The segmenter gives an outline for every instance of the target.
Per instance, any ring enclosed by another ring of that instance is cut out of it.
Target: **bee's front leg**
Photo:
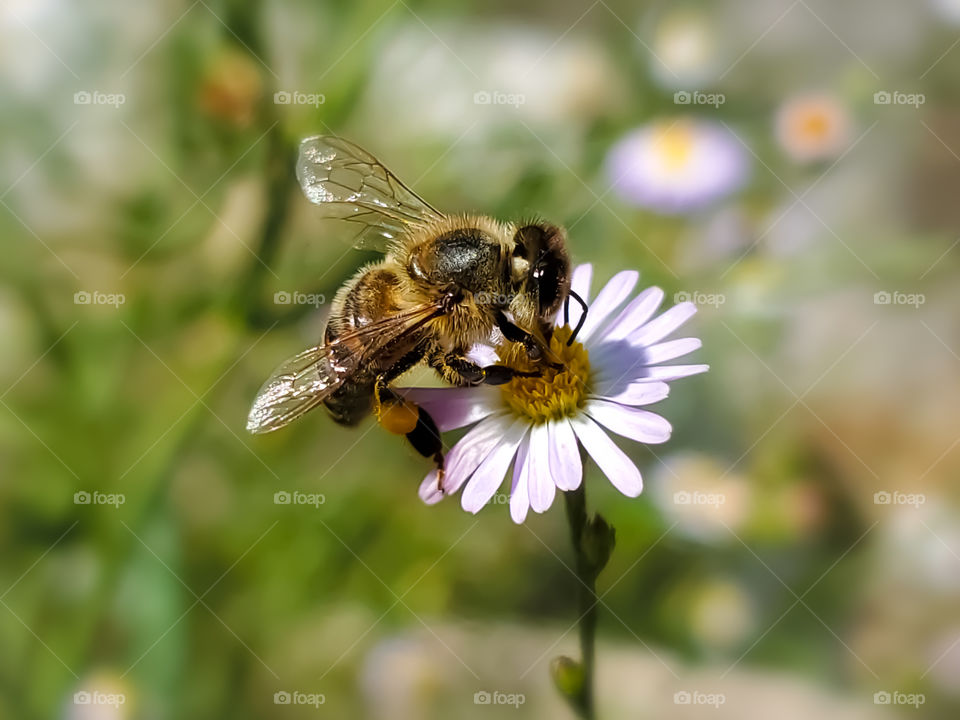
[[[544,348],[540,341],[534,336],[511,321],[500,309],[495,312],[495,319],[497,327],[508,341],[522,344],[530,361],[535,362],[544,362],[544,357],[552,354],[548,348]],[[547,363],[556,369],[562,369],[562,364],[551,361],[548,356]]]
[[[444,352],[440,350],[427,356],[427,362],[447,381],[454,385],[465,386],[484,384],[491,385],[501,385],[507,383],[515,377],[531,377],[540,374],[536,372],[520,371],[508,366],[496,364],[482,366],[467,358],[464,351]]]

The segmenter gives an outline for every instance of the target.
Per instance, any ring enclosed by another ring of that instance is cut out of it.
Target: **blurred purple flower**
[[[559,317],[550,344],[553,355],[562,361],[563,370],[546,369],[539,377],[515,379],[500,387],[438,388],[412,388],[404,394],[432,414],[441,431],[475,425],[447,454],[442,488],[435,469],[426,476],[419,490],[423,501],[432,504],[464,487],[460,502],[465,510],[476,513],[491,500],[513,463],[510,510],[514,522],[523,523],[529,508],[542,513],[551,506],[557,490],[575,490],[582,482],[581,444],[614,486],[627,497],[636,497],[642,490],[642,476],[632,461],[609,437],[606,430],[649,445],[668,441],[672,428],[663,417],[638,407],[664,400],[669,390],[666,382],[706,371],[707,365],[659,365],[699,349],[701,341],[690,337],[661,342],[695,313],[694,304],[684,301],[651,320],[664,297],[662,289],[649,287],[627,303],[640,274],[627,270],[613,277],[591,303],[586,321],[575,343],[566,345],[572,331]],[[572,277],[572,289],[588,301],[592,266],[579,265]],[[473,356],[482,363],[511,360],[507,349],[475,348]],[[571,307],[570,324],[578,323],[581,309]]]
[[[671,122],[661,121],[638,128],[613,146],[607,157],[607,173],[614,191],[628,204],[672,214],[698,209],[734,192],[744,185],[749,175],[749,164],[745,148],[730,131],[718,123],[690,118],[681,118]]]

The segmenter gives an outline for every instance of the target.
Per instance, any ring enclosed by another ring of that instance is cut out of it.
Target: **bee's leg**
[[[550,354],[549,348],[544,348],[540,342],[531,334],[510,321],[500,309],[495,312],[495,319],[497,326],[508,341],[522,344],[527,352],[527,357],[533,362],[539,361],[543,358],[545,353]],[[562,366],[558,363],[550,362],[550,364],[559,370]]]
[[[378,422],[391,433],[404,435],[418,453],[435,461],[438,471],[438,482],[442,482],[443,477],[444,459],[441,435],[433,418],[422,408],[407,400],[389,387],[390,382],[418,363],[423,357],[423,349],[417,349],[402,358],[388,371],[377,376],[374,388],[374,408]]]
[[[454,385],[465,386],[484,384],[493,385],[505,384],[515,377],[531,377],[540,374],[536,372],[519,371],[509,366],[496,364],[484,366],[480,366],[467,358],[464,351],[446,352],[438,349],[427,357],[428,364],[433,368],[446,380]]]

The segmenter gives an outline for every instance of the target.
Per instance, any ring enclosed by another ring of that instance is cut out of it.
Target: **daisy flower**
[[[777,140],[787,155],[797,162],[810,162],[832,158],[840,155],[849,144],[852,124],[847,110],[842,103],[830,95],[818,94],[796,96],[786,101],[778,110],[775,122],[775,129]]]
[[[649,287],[627,302],[640,276],[634,271],[619,272],[590,302],[588,293],[593,268],[588,264],[574,269],[571,288],[589,303],[589,311],[575,342],[567,345],[582,310],[570,307],[570,325],[560,315],[550,341],[550,350],[562,365],[561,369],[546,368],[536,376],[515,378],[505,385],[462,388],[410,388],[403,393],[430,413],[442,432],[473,425],[447,454],[441,490],[436,469],[427,475],[420,487],[420,497],[430,505],[462,488],[462,508],[475,514],[492,499],[513,464],[509,509],[514,522],[523,523],[530,508],[541,514],[551,506],[557,489],[568,491],[578,489],[583,476],[580,449],[581,445],[614,486],[627,497],[636,497],[642,491],[642,477],[636,466],[609,436],[608,431],[641,443],[656,444],[669,440],[672,426],[662,417],[641,407],[668,397],[668,381],[707,371],[708,365],[660,365],[700,348],[701,340],[689,337],[662,342],[696,312],[694,304],[685,301],[652,318],[665,296],[661,288]],[[472,358],[483,365],[500,361],[522,370],[527,359],[519,345],[507,344],[497,348],[475,347]]]
[[[745,150],[728,129],[715,122],[682,117],[674,120],[653,122],[630,133],[611,149],[607,158],[607,173],[615,192],[627,203],[665,213],[680,213],[705,207],[742,187],[749,176],[749,165]]]

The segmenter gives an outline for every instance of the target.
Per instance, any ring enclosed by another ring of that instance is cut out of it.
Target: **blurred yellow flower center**
[[[669,172],[674,172],[682,169],[689,163],[693,151],[694,141],[694,134],[691,128],[683,123],[678,123],[665,128],[658,133],[654,146],[660,157],[661,162],[665,170]]]
[[[821,139],[827,136],[830,130],[830,120],[823,112],[811,112],[808,116],[802,119],[801,124],[801,133],[802,133],[817,139]]]
[[[590,367],[588,353],[581,343],[575,342],[568,346],[567,342],[573,333],[569,325],[555,330],[549,344],[549,353],[543,362],[535,365],[529,362],[525,349],[519,343],[509,343],[497,350],[502,363],[521,371],[536,371],[537,375],[530,377],[516,377],[499,388],[504,402],[517,416],[531,420],[535,425],[564,417],[575,417],[585,404],[590,388]],[[549,363],[560,364],[560,368],[553,367]]]

